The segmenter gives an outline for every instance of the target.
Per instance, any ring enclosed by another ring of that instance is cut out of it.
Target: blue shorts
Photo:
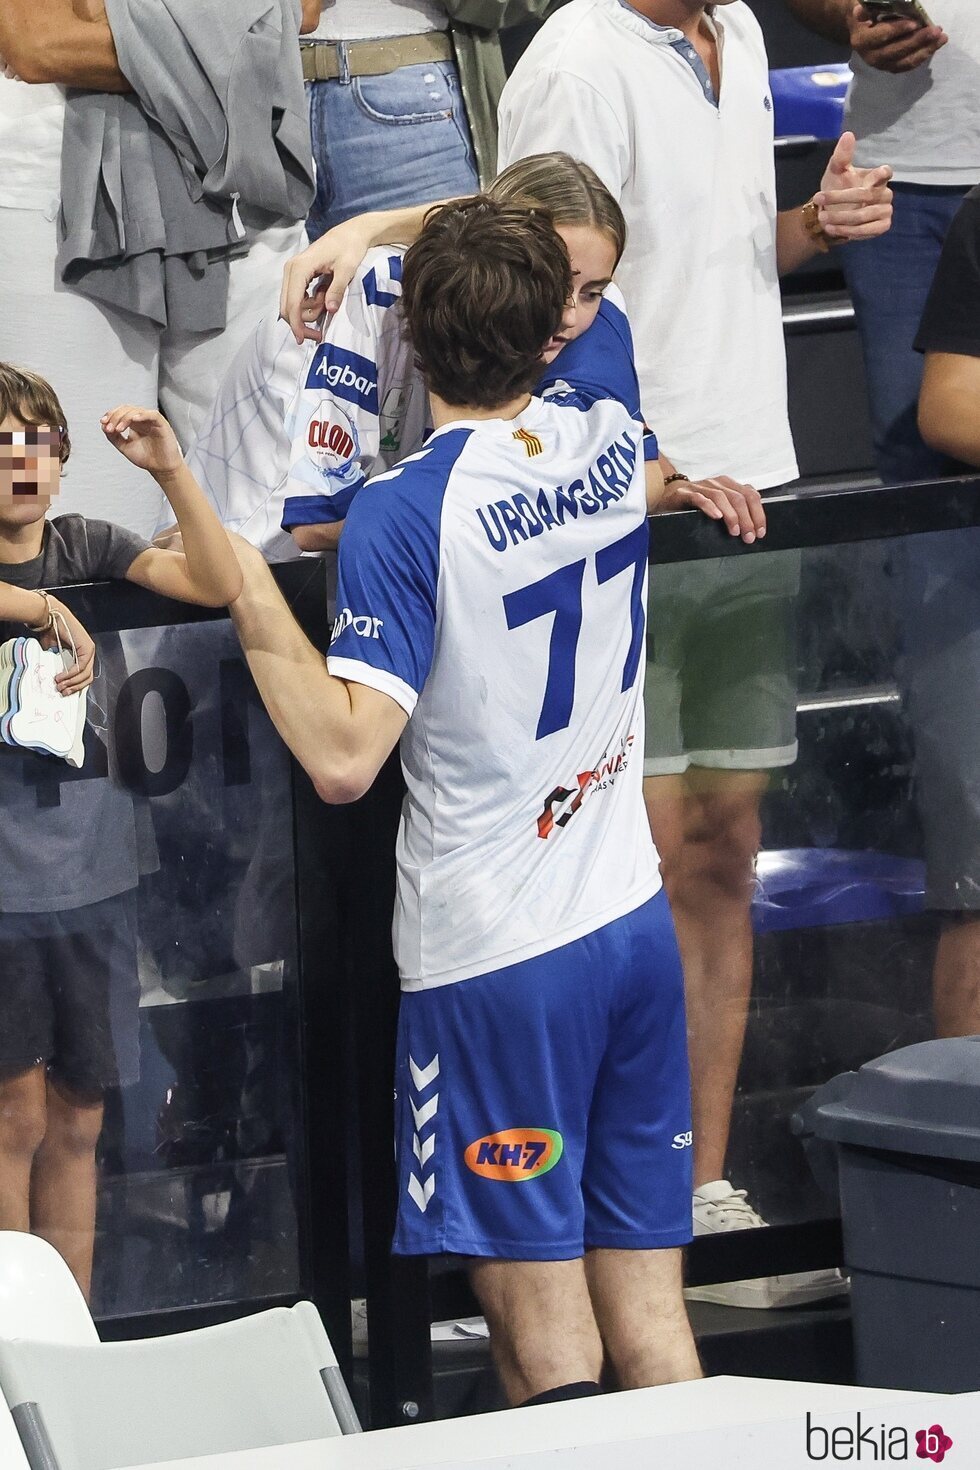
[[[590,1248],[647,1249],[683,1246],[692,1235],[691,1112],[682,974],[670,911],[663,890],[638,909],[583,938],[519,964],[443,987],[402,994],[399,1027],[396,1100],[400,1203],[393,1251],[400,1254],[453,1254],[520,1260],[574,1259]]]

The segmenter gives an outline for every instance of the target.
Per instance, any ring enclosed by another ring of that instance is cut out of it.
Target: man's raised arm
[[[237,536],[232,538],[244,577],[244,590],[229,610],[261,698],[282,739],[307,772],[322,800],[336,804],[357,800],[368,789],[398,741],[409,717],[395,700],[373,688],[334,677],[328,672],[325,660],[300,629],[274,581],[261,553]]]

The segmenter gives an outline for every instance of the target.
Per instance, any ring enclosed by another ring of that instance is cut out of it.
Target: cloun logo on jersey
[[[329,389],[335,397],[349,402],[374,415],[379,413],[377,366],[362,355],[325,343],[319,346],[312,361],[306,383],[308,389]]]
[[[352,420],[336,405],[324,399],[314,410],[307,426],[306,437],[307,454],[322,475],[346,484],[362,477],[357,456],[359,449],[357,430]]]
[[[506,1182],[523,1182],[540,1177],[555,1167],[563,1154],[563,1140],[560,1132],[539,1128],[513,1128],[485,1135],[468,1146],[464,1153],[464,1162],[471,1171],[484,1179]]]

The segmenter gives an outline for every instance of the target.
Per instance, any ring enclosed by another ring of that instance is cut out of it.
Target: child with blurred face
[[[40,1233],[60,1250],[87,1295],[90,1289],[95,1230],[96,1156],[106,1089],[135,1082],[139,1073],[138,1028],[139,991],[135,899],[139,868],[135,812],[131,793],[94,761],[92,739],[80,780],[61,783],[57,805],[39,804],[38,795],[53,758],[0,743],[0,1228]],[[171,428],[155,411],[123,406],[103,416],[103,433],[130,461],[151,473],[171,501],[183,534],[183,552],[160,550],[123,528],[77,515],[51,516],[71,447],[65,416],[52,386],[31,372],[0,362],[0,643],[29,631],[46,645],[75,646],[75,663],[56,678],[62,695],[72,694],[92,683],[96,647],[82,625],[48,587],[122,577],[165,595],[216,607],[236,598],[242,585],[239,567],[227,537],[185,464]]]

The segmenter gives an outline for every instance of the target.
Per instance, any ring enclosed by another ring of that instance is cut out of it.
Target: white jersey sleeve
[[[412,348],[403,329],[400,306],[402,253],[383,248],[369,253],[347,293],[341,310],[330,320],[323,342],[316,347],[286,409],[285,425],[290,451],[282,521],[283,529],[344,520],[354,497],[367,478],[393,466],[401,457],[419,448],[426,431],[427,401],[423,383],[415,367]]]
[[[400,298],[401,254],[396,249],[370,251],[320,343],[296,344],[288,325],[271,317],[262,321],[234,359],[219,388],[210,413],[188,455],[188,463],[225,525],[258,547],[270,562],[299,556],[291,526],[343,521],[356,492],[368,477],[386,469],[420,445],[426,430],[427,398],[401,327]]]
[[[262,320],[234,357],[220,385],[209,414],[187,456],[187,462],[225,527],[239,534],[262,551],[269,561],[283,561],[300,555],[294,540],[280,529],[291,445],[285,427],[285,413],[310,356],[309,345],[297,345],[287,325],[271,316]],[[173,520],[168,506],[158,530]]]

